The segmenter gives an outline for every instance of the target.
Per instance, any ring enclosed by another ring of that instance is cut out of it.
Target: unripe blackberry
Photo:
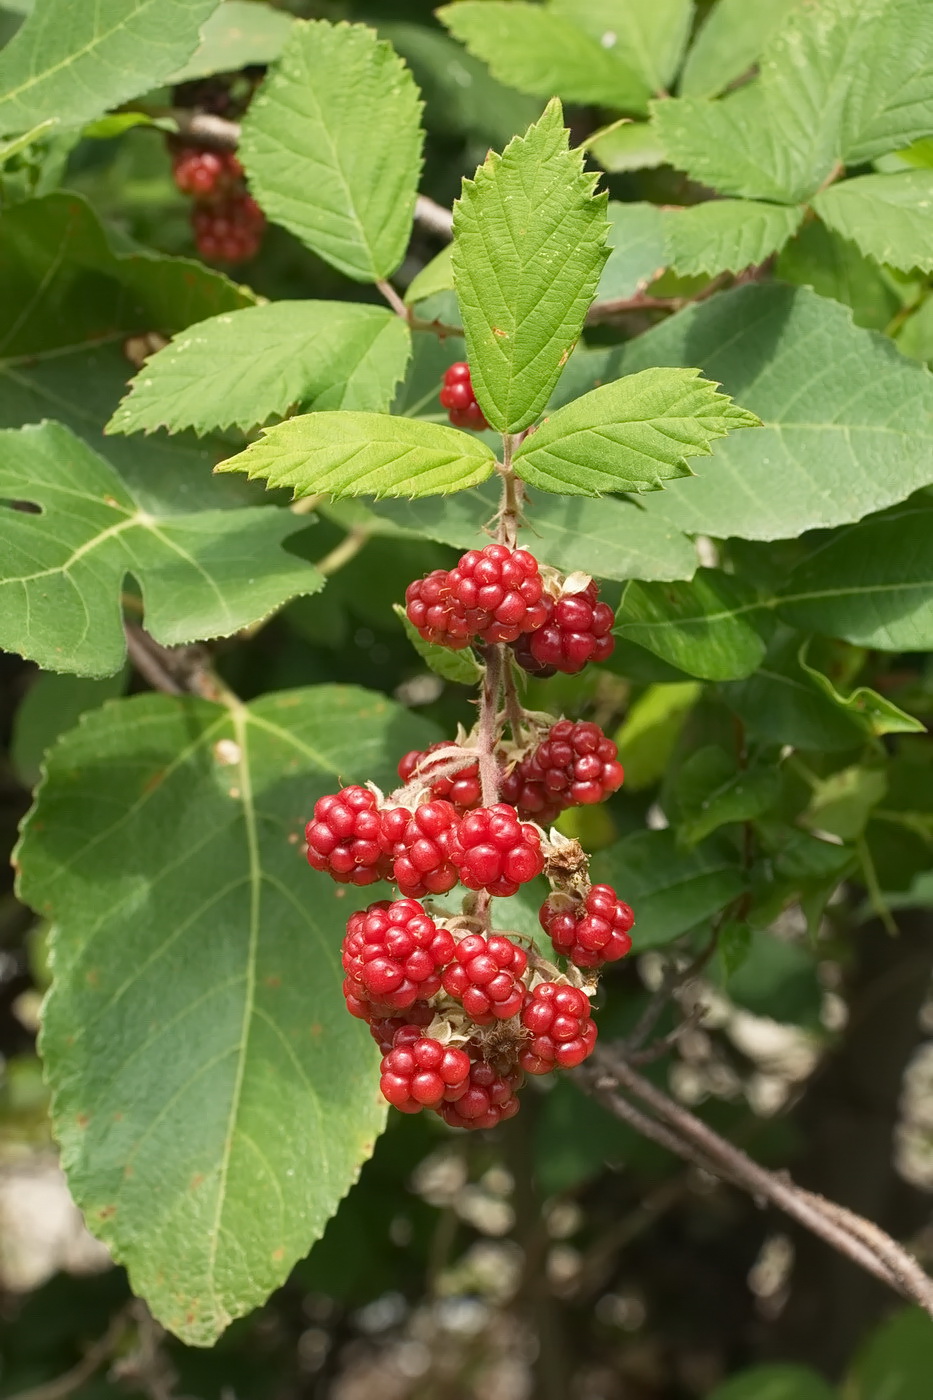
[[[449,747],[445,741],[440,741],[424,751],[411,751],[403,756],[398,765],[398,774],[405,784],[412,778],[416,770],[420,768],[419,778],[429,784],[431,797],[440,800],[448,800],[460,814],[478,806],[481,796],[481,786],[478,763],[465,760],[464,767],[443,777],[432,779],[429,757],[433,752]]]
[[[396,1016],[372,1015],[373,1008],[366,1006],[371,1014],[360,1018],[368,1020],[370,1032],[379,1047],[381,1054],[386,1055],[393,1047],[396,1034],[405,1027],[415,1027],[422,1030],[430,1024],[435,1014],[433,1009],[427,1002],[417,1001]]]
[[[543,741],[502,778],[501,789],[503,798],[516,807],[521,814],[544,824],[569,807],[600,802],[620,787],[624,777],[624,771],[617,759],[617,747],[595,723],[561,720],[552,727]]]
[[[480,431],[487,429],[489,425],[477,403],[473,391],[469,366],[466,362],[455,362],[445,372],[439,396],[442,406],[448,410],[450,422],[455,426]]]
[[[392,1048],[384,1057],[381,1064],[380,1090],[389,1103],[405,1113],[416,1113],[425,1108],[435,1108],[443,1103],[457,1101],[468,1091],[471,1068],[470,1056],[464,1050],[450,1046],[445,1046],[435,1039],[423,1035],[418,1026],[405,1026],[396,1034]]]
[[[458,882],[458,870],[454,858],[461,818],[451,803],[444,801],[430,801],[411,811],[402,808],[390,809],[383,814],[383,830],[393,856],[392,875],[402,894],[418,898],[425,895],[446,893]]]
[[[558,1067],[567,1069],[578,1065],[591,1054],[596,1042],[597,1028],[590,1015],[590,1003],[585,994],[577,988],[556,983],[541,983],[527,998],[521,1014],[521,1024],[532,1037],[519,1055],[519,1063],[524,1071],[534,1074],[546,1074]]]
[[[177,188],[183,193],[203,202],[234,189],[243,179],[243,169],[235,155],[189,146],[176,151],[173,160],[173,177]]]
[[[453,959],[443,973],[442,982],[444,990],[458,1001],[475,1024],[481,1026],[516,1015],[523,1005],[526,990],[521,980],[527,968],[527,957],[523,950],[503,935],[470,934],[456,945]]]
[[[426,576],[409,584],[406,590],[406,610],[408,618],[425,640],[455,650],[462,650],[471,644],[472,636],[467,621],[454,600],[450,586],[450,570],[436,569]]]
[[[471,550],[464,554],[448,575],[448,585],[458,613],[464,617],[471,634],[486,643],[512,642],[524,633],[533,631],[542,626],[547,616],[547,607],[543,599],[543,585],[537,561],[529,551],[491,543],[482,550]]]
[[[263,212],[252,198],[244,191],[235,191],[213,204],[196,206],[192,213],[192,224],[199,253],[207,260],[235,264],[248,261],[258,254],[266,221]]]
[[[315,803],[313,819],[306,825],[307,859],[314,869],[328,873],[338,882],[364,886],[389,876],[391,868],[382,828],[382,814],[378,811],[375,793],[361,786],[349,786],[336,793],[321,798]]]
[[[556,951],[581,968],[593,968],[624,957],[630,950],[632,942],[629,931],[634,926],[634,914],[630,907],[619,899],[614,889],[607,885],[593,885],[581,903],[574,903],[568,895],[552,894],[542,905],[539,916],[542,926],[551,939]]]
[[[407,898],[394,901],[382,901],[350,916],[342,948],[342,963],[353,997],[372,1006],[400,1011],[432,996],[441,988],[441,971],[454,955],[454,940],[449,931],[438,927],[416,900]]]
[[[523,1075],[518,1071],[499,1073],[490,1065],[482,1061],[474,1061],[471,1066],[466,1091],[454,1102],[443,1102],[435,1110],[449,1126],[475,1130],[491,1128],[515,1115],[520,1107],[517,1093],[523,1082]]]
[[[548,616],[541,626],[529,636],[518,639],[513,648],[516,660],[521,667],[535,676],[549,676],[557,673],[576,674],[590,661],[600,662],[608,659],[614,649],[612,631],[614,616],[608,604],[598,601],[598,587],[592,580],[584,591],[555,599],[545,598]]]
[[[508,897],[516,893],[520,885],[529,881],[542,872],[544,865],[539,833],[534,827],[520,823],[514,808],[504,802],[489,807],[479,808],[465,815],[461,820],[452,857],[457,867],[460,880],[467,888],[486,891],[495,896]]]

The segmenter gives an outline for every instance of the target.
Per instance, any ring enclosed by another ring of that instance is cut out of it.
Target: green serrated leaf
[[[628,583],[617,614],[616,631],[620,636],[645,648],[687,673],[707,680],[731,680],[754,673],[765,655],[767,638],[773,626],[754,590],[739,579],[715,569],[700,569],[690,583]]]
[[[609,883],[625,892],[625,898],[635,911],[636,921],[632,936],[636,952],[664,945],[716,914],[743,891],[743,875],[735,857],[714,844],[686,851],[676,846],[673,831],[638,831],[593,856],[592,868],[594,881]]]
[[[883,332],[902,305],[902,298],[889,275],[872,260],[865,257],[852,243],[833,232],[819,219],[807,221],[778,257],[774,272],[780,280],[811,287],[822,296],[832,298],[851,308],[856,325]]]
[[[421,103],[410,73],[389,45],[364,26],[322,21],[295,21],[278,64],[257,94],[243,123],[239,152],[255,195],[270,218],[286,227],[320,256],[351,278],[365,282],[387,278],[401,263],[409,238],[421,165]]]
[[[448,244],[419,272],[406,289],[404,301],[409,305],[413,305],[419,301],[443,291],[454,290],[454,280],[452,262],[452,245]]]
[[[322,576],[283,544],[307,523],[284,510],[264,507],[235,511],[203,510],[193,515],[167,514],[160,517],[141,507],[112,467],[60,424],[48,424],[0,433],[0,645],[52,670],[94,676],[110,675],[121,667],[126,652],[119,595],[127,572],[135,575],[141,584],[146,628],[158,642],[169,645],[228,635],[261,618],[292,596],[315,592],[324,585]],[[16,508],[14,501],[39,506],[39,514]]]
[[[711,200],[682,210],[667,212],[663,223],[670,265],[680,275],[715,274],[740,271],[763,262],[782,247],[801,225],[804,215],[803,209],[751,200]]]
[[[847,80],[842,126],[840,157],[847,166],[861,165],[933,134],[933,13],[925,0],[835,0],[850,27],[856,31],[856,61],[844,66],[836,81]]]
[[[516,137],[501,156],[491,152],[473,181],[465,181],[461,198],[455,203],[453,265],[475,395],[489,423],[502,432],[514,433],[528,427],[544,406],[579,335],[606,257],[606,195],[593,195],[596,176],[584,171],[582,153],[570,150],[560,104],[555,100],[523,137]]]
[[[404,606],[393,603],[393,608],[414,648],[430,669],[447,681],[473,686],[482,678],[483,669],[469,649],[455,652],[424,640],[408,618]]]
[[[596,295],[597,302],[631,298],[663,272],[668,263],[663,212],[657,206],[641,202],[626,204],[611,200],[607,209],[610,225],[608,239],[610,253],[601,275]]]
[[[696,370],[653,369],[603,385],[551,414],[533,434],[524,439],[513,459],[517,474],[532,485],[558,493],[592,495],[607,491],[648,491],[660,488],[666,480],[692,475],[686,461],[687,457],[710,454],[712,442],[736,429],[757,426],[759,419],[734,404]]]
[[[218,472],[243,472],[251,479],[262,478],[271,486],[291,489],[295,498],[323,492],[333,496],[373,495],[414,497],[458,491],[486,480],[495,468],[495,455],[481,440],[445,425],[392,415],[336,411],[297,416],[264,431],[262,438],[217,467]]]
[[[588,34],[606,51],[616,55],[640,77],[649,92],[656,93],[669,87],[676,75],[688,37],[693,16],[692,0],[562,0],[561,0],[549,0],[549,13],[564,17]]]
[[[189,328],[145,363],[107,427],[107,432],[130,433],[165,427],[174,432],[191,427],[199,434],[236,425],[245,429],[265,423],[271,415],[283,415],[292,407],[380,411],[388,408],[405,370],[410,351],[410,334],[404,321],[386,308],[343,302],[296,301],[271,303],[217,316]]]
[[[790,12],[802,0],[769,0],[766,5],[749,4],[747,0],[719,0],[705,19],[690,50],[681,78],[681,92],[686,97],[713,97],[726,89],[731,83],[747,74],[765,51],[772,37]]]
[[[512,0],[460,0],[436,10],[439,19],[470,53],[488,64],[495,79],[520,91],[549,98],[556,93],[567,102],[593,103],[633,112],[643,112],[652,89],[616,45],[607,47],[570,20],[548,8]]]
[[[624,118],[595,132],[581,144],[608,172],[623,172],[654,168],[665,163],[667,156],[652,122],[637,122]]]
[[[62,127],[83,125],[120,103],[155,88],[186,60],[197,47],[200,26],[216,7],[217,0],[97,0],[93,5],[65,0],[37,0],[34,8],[0,56],[0,133],[19,132],[54,117]]]
[[[779,612],[792,625],[887,651],[933,651],[933,503],[922,501],[862,522],[832,536],[792,572],[779,598]]]
[[[702,365],[705,373],[765,422],[763,430],[732,435],[720,445],[701,476],[688,482],[671,482],[663,494],[644,498],[644,511],[692,533],[705,533],[715,538],[787,539],[809,530],[852,522],[899,501],[933,481],[933,379],[925,368],[906,360],[887,339],[855,326],[846,308],[802,288],[763,285],[738,288],[690,308],[620,349],[583,356],[577,369],[567,368],[568,392],[595,378],[602,381],[652,365]]]
[[[779,773],[773,765],[754,769],[737,769],[735,758],[716,746],[709,746],[693,751],[678,773],[674,790],[676,806],[678,840],[691,848],[724,825],[754,820],[773,806],[779,791]]]
[[[235,73],[250,65],[270,64],[278,58],[288,38],[293,22],[292,16],[259,0],[223,0],[202,26],[198,47],[183,68],[172,74],[170,81],[177,84],[219,73]]]
[[[315,799],[349,779],[392,783],[398,753],[432,742],[433,730],[379,694],[330,686],[275,694],[229,709],[200,700],[147,695],[113,703],[88,717],[58,745],[19,849],[21,894],[55,924],[52,989],[44,1012],[42,1048],[65,1171],[90,1228],[105,1240],[159,1320],[188,1344],[210,1345],[233,1319],[261,1304],[318,1237],[369,1155],[385,1118],[378,1092],[378,1057],[365,1026],[346,1015],[340,990],[339,942],[348,912],[372,899],[307,870],[302,831]]]
[[[930,236],[931,214],[933,210],[933,170],[914,169],[897,174],[876,174],[863,176],[836,184],[816,195],[812,201],[813,208],[830,228],[855,243],[862,252],[879,262],[906,272],[916,268],[926,272],[933,270],[933,243]]]
[[[43,672],[36,676],[16,710],[10,747],[10,757],[15,773],[24,787],[32,788],[39,782],[45,753],[67,731],[75,726],[83,714],[122,694],[126,685],[127,677],[125,668],[109,677],[99,679]]]

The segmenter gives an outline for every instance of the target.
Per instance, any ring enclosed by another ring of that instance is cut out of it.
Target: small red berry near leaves
[[[432,996],[440,989],[442,968],[453,958],[455,944],[449,930],[439,928],[416,900],[406,898],[394,901],[382,901],[350,916],[342,949],[342,964],[347,977],[346,994],[370,1005],[400,1011]]]
[[[568,896],[552,895],[543,903],[539,916],[542,926],[553,942],[556,951],[581,968],[594,968],[623,957],[630,951],[632,944],[630,931],[634,924],[634,914],[630,907],[619,899],[614,889],[606,885],[591,886],[583,902],[575,905]]]
[[[577,1066],[592,1053],[597,1037],[597,1028],[591,1017],[589,1000],[580,989],[556,983],[542,983],[528,996],[521,1014],[521,1024],[532,1037],[518,1056],[522,1069],[533,1074],[546,1074],[558,1067],[567,1069]]]
[[[442,1102],[435,1110],[449,1126],[473,1130],[488,1129],[515,1116],[520,1106],[516,1093],[523,1083],[523,1075],[518,1071],[500,1073],[491,1065],[482,1061],[473,1061],[466,1090],[455,1102]]]
[[[381,814],[378,809],[376,795],[370,790],[360,786],[348,786],[337,793],[322,797],[315,804],[313,817],[306,827],[307,859],[314,869],[328,873],[338,882],[363,886],[388,877],[391,865],[386,853]]]
[[[359,1018],[368,1020],[370,1032],[379,1047],[381,1054],[385,1055],[393,1048],[396,1034],[404,1027],[415,1027],[422,1029],[430,1024],[435,1014],[433,1009],[426,1001],[416,1001],[397,1016],[384,1016],[372,1015],[372,1008],[366,1003],[367,1014]]]
[[[199,253],[208,260],[234,264],[249,261],[259,252],[266,221],[262,210],[245,190],[234,191],[217,203],[196,205],[192,213],[192,224]]]
[[[504,798],[515,806],[521,814],[543,823],[551,821],[562,811],[570,807],[601,802],[620,787],[624,778],[624,770],[617,758],[617,747],[594,722],[561,720],[550,729],[542,742],[503,777],[501,791]]]
[[[548,616],[548,605],[543,595],[543,584],[536,559],[527,551],[493,543],[482,550],[472,550],[463,555],[453,570],[438,570],[410,584],[406,592],[406,615],[424,639],[455,650],[464,649],[474,637],[485,643],[513,642],[524,634],[540,628]]]
[[[457,866],[460,880],[469,889],[486,891],[494,896],[507,897],[515,894],[521,885],[533,879],[543,871],[544,862],[539,833],[534,827],[520,823],[514,808],[504,802],[489,807],[479,808],[462,817],[452,858]]]
[[[448,410],[450,422],[457,427],[480,431],[487,429],[489,425],[475,399],[471,379],[469,365],[465,362],[455,362],[445,372],[439,396],[442,406]]]
[[[614,618],[611,606],[598,600],[598,587],[592,580],[582,592],[565,595],[557,599],[545,598],[548,614],[543,624],[529,636],[520,638],[513,646],[516,662],[529,673],[544,677],[558,673],[576,674],[590,662],[603,662],[611,655],[615,645],[612,633]]]
[[[418,898],[428,894],[443,894],[457,884],[458,874],[453,854],[461,818],[451,803],[439,800],[428,802],[411,811],[400,808],[390,809],[383,814],[383,830],[393,856],[392,877],[397,883],[401,894]]]
[[[445,1046],[435,1039],[423,1035],[419,1027],[405,1025],[395,1036],[393,1047],[383,1058],[381,1066],[380,1090],[389,1103],[406,1113],[416,1113],[425,1108],[435,1108],[443,1103],[459,1100],[468,1090],[471,1067],[470,1058],[466,1051],[452,1046]]]
[[[454,958],[443,974],[443,989],[451,996],[457,999],[477,1026],[491,1025],[495,1020],[505,1020],[517,1014],[523,1004],[525,992],[521,979],[527,967],[527,957],[523,950],[503,935],[475,935],[464,937],[456,946]]]

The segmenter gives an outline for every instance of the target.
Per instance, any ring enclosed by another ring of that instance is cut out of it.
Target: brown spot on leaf
[[[192,1177],[189,1186],[189,1190],[193,1191],[197,1190],[200,1186],[204,1182],[205,1178],[203,1173],[195,1173]]]
[[[116,1213],[117,1208],[116,1205],[109,1205],[101,1208],[98,1212],[98,1216],[99,1220],[103,1221],[113,1217]]]
[[[272,974],[266,977],[265,980],[265,985],[271,988],[276,989],[281,986],[281,976]]]
[[[77,1126],[83,1130],[83,1129],[87,1128],[90,1122],[90,1116],[84,1113],[77,1114],[75,1119]]]
[[[143,787],[143,793],[147,794],[158,788],[164,780],[165,776],[165,769],[160,769],[151,775],[146,781]]]
[[[494,336],[501,338],[509,338],[509,333],[506,331],[499,328],[493,327],[492,329]]]
[[[285,1256],[285,1252],[284,1247],[279,1247],[272,1252],[272,1260],[275,1262],[280,1262]]]
[[[86,977],[86,981],[88,985],[94,987],[98,985],[99,981],[99,971],[95,968],[87,970]]]
[[[310,1034],[314,1040],[319,1040],[323,1033],[323,1028],[320,1023],[316,1022],[309,1027]]]

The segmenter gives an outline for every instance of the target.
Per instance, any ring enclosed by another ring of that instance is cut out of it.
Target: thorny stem
[[[523,742],[525,720],[524,711],[518,695],[513,671],[510,664],[506,664],[504,668],[504,688],[506,716],[514,741],[519,744]]]
[[[495,756],[495,749],[498,737],[497,717],[503,670],[503,647],[498,644],[485,648],[485,670],[480,701],[477,741],[478,765],[481,785],[482,805],[487,807],[497,804],[499,793],[499,771]]]

